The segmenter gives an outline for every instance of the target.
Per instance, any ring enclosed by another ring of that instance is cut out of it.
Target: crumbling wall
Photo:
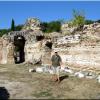
[[[7,62],[7,48],[8,42],[9,44],[8,38],[4,37],[2,37],[2,57],[1,64],[6,64]]]
[[[47,47],[46,44],[47,41],[43,40],[41,41],[39,41],[33,44],[29,44],[25,45],[25,52],[26,56],[25,54],[25,60],[26,62],[30,62],[34,64],[39,63],[46,64],[50,64],[51,54],[51,48]]]
[[[73,66],[77,69],[84,69],[85,68],[95,70],[95,69],[99,69],[100,67],[100,47],[98,46],[92,47],[94,46],[80,46],[78,45],[74,47],[62,48],[55,48],[56,52],[57,50],[62,59],[63,63],[65,66],[70,65],[72,65],[73,68]]]
[[[7,63],[10,64],[14,64],[15,63],[14,58],[14,44],[12,42],[8,44],[7,49]]]
[[[39,62],[41,59],[41,54],[42,56],[41,49],[41,41],[37,41],[39,42],[33,44],[29,43],[31,44],[26,44],[25,47],[25,61],[27,62],[36,63],[34,62]]]

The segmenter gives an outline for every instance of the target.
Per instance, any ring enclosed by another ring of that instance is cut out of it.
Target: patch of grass
[[[38,98],[41,97],[52,97],[52,93],[49,92],[51,91],[40,91],[42,92],[34,93],[33,95]]]

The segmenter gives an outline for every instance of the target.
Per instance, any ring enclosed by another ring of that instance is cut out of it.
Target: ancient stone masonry
[[[43,41],[44,37],[44,36],[41,30],[40,25],[40,21],[38,19],[34,18],[29,18],[26,22],[24,26],[21,31],[13,31],[8,33],[8,35],[4,36],[0,39],[0,63],[3,64],[9,63],[10,64],[17,63],[26,62],[30,62],[34,64],[37,63],[39,63],[44,60],[41,59],[45,57],[41,57],[44,55],[43,54],[48,56],[47,53],[46,55],[44,49],[46,48],[43,46],[43,42],[45,43],[47,43]]]
[[[69,27],[68,23],[66,23],[61,26],[61,30],[64,35],[69,35],[67,34],[74,33],[77,29],[79,27]]]
[[[8,44],[7,49],[7,63],[12,64],[16,63],[14,61],[14,46],[12,42]]]
[[[30,62],[34,64],[37,63],[39,63],[41,60],[42,53],[41,50],[41,45],[40,40],[39,42],[32,44],[26,44],[25,47],[25,55],[26,59],[25,57],[26,62]]]
[[[71,34],[72,31],[70,31],[70,27],[66,24],[62,25],[62,35],[63,33],[63,32],[67,32],[69,29],[70,34],[67,34],[62,37],[58,38],[56,44],[57,45],[53,47],[54,52],[55,50],[58,51],[61,56],[61,57],[63,61],[64,66],[68,66],[68,64],[71,68],[73,67],[74,69],[83,70],[88,70],[94,72],[100,73],[100,61],[99,63],[100,59],[100,37],[99,39],[100,33],[99,35],[100,31],[100,23],[93,23],[95,24],[85,25],[83,26],[83,30],[79,31],[75,31],[74,29],[75,34]]]
[[[51,58],[52,53],[56,50],[58,52],[62,59],[63,63],[64,66],[71,65],[71,67],[73,67],[80,70],[84,69],[85,70],[90,70],[95,71],[93,70],[98,70],[98,74],[100,71],[100,42],[97,42],[96,44],[96,41],[100,41],[99,35],[100,29],[100,23],[96,23],[88,25],[84,25],[82,31],[77,31],[76,29],[78,28],[74,27],[72,28],[67,25],[69,24],[66,24],[62,25],[61,30],[63,30],[59,33],[57,32],[53,32],[49,34],[51,39],[46,39],[40,27],[40,22],[38,19],[34,18],[29,18],[26,22],[24,26],[21,31],[17,31],[9,32],[8,35],[4,35],[4,36],[0,38],[0,64],[4,64],[8,63],[10,64],[17,63],[21,63],[25,62],[25,63],[29,62],[33,64],[41,63],[44,64],[50,64]],[[75,34],[67,34],[66,32],[72,33],[75,32]],[[89,39],[86,43],[87,36],[90,40],[91,38],[91,42]]]
[[[2,44],[1,42],[2,47],[1,52],[2,54],[1,57],[2,55],[1,64],[6,64],[7,62],[7,46],[9,43],[8,37],[5,35],[1,38]]]
[[[35,18],[30,18],[32,19],[28,18],[22,30],[40,30],[41,28],[40,27],[40,23],[39,19]]]
[[[47,41],[49,40],[45,40],[43,41],[42,50],[42,64],[50,64],[51,62],[51,54],[52,48],[52,44],[51,40]]]

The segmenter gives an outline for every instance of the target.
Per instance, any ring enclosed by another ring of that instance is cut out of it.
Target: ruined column
[[[7,51],[8,39],[6,38],[2,38],[3,47],[2,50],[2,59],[1,64],[6,64],[7,62]]]

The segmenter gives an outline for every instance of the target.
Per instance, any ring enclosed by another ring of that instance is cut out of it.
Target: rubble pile
[[[65,41],[61,43],[67,42],[66,43],[70,42],[68,43],[73,43],[78,42],[76,43],[81,43],[81,47],[83,44],[83,46],[87,46],[96,45],[98,41],[99,42],[100,40],[99,35],[100,37],[99,31],[100,33],[100,23],[96,22],[95,23],[87,25],[84,25],[82,29],[80,30],[76,30],[79,28],[77,27],[70,27],[67,23],[63,24],[61,28],[62,32],[62,34],[66,34],[63,36],[67,37],[65,36],[70,37],[66,40],[67,39],[62,39],[58,42],[60,43],[61,41]],[[76,34],[80,35],[79,38],[76,39],[74,36],[74,35],[78,35]],[[78,41],[76,40],[79,39]]]
[[[36,18],[28,18],[22,30],[35,30],[33,31],[37,30],[40,30],[40,20]]]
[[[59,73],[62,74],[60,73],[69,74],[67,75],[72,76],[80,78],[94,79],[96,79],[100,84],[100,75],[95,73],[96,72],[86,71],[82,70],[80,71],[74,70],[69,67],[61,67]],[[33,68],[29,69],[29,72],[33,72],[42,73],[46,73],[53,74],[53,71],[52,66],[51,66],[48,64],[44,65],[43,65],[39,67],[38,66],[32,69]]]

